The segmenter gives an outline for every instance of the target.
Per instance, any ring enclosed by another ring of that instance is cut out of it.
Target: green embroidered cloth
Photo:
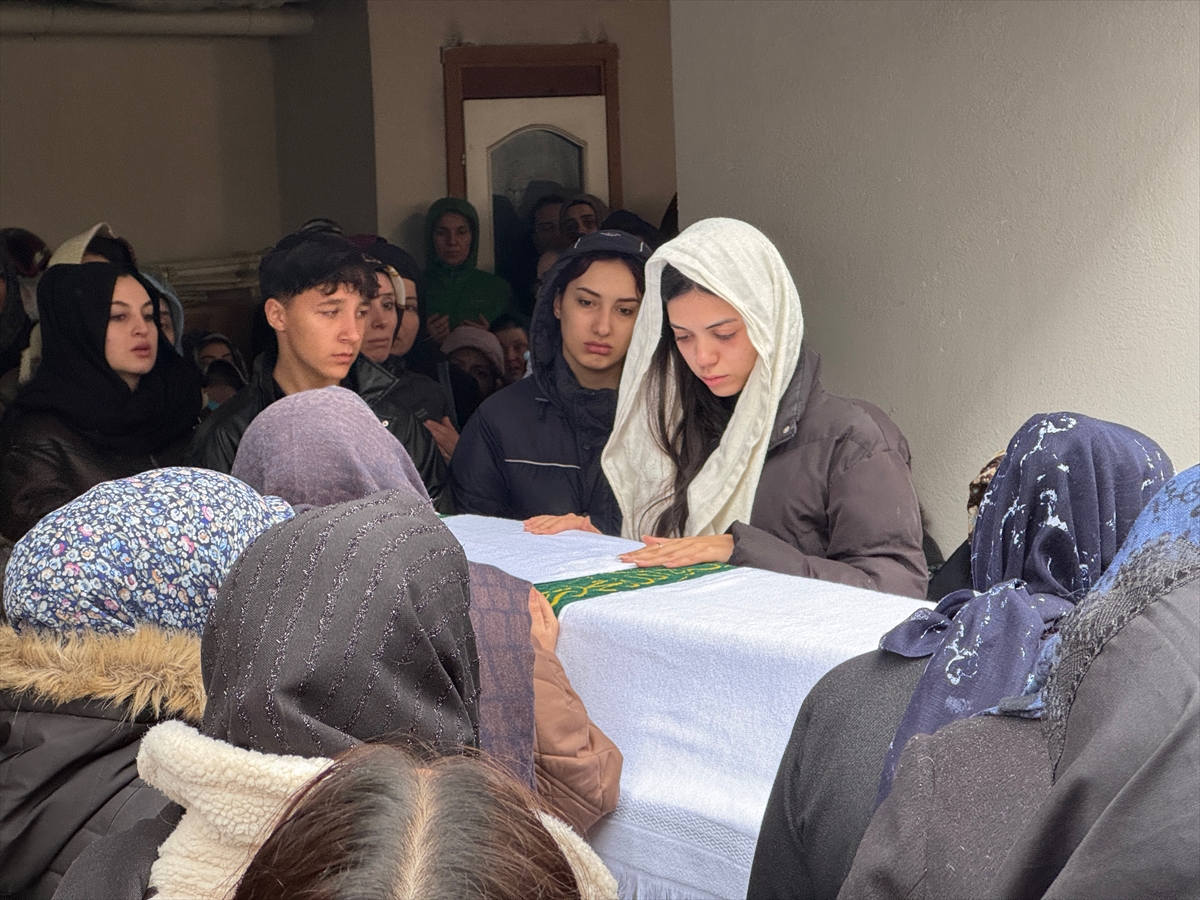
[[[603,595],[683,581],[735,568],[729,565],[720,563],[704,563],[696,565],[676,568],[656,567],[631,569],[539,584],[534,586],[547,597],[556,616],[560,615],[562,609],[575,601]]]

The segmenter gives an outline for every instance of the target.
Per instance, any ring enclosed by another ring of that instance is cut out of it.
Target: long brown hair
[[[538,818],[538,798],[496,766],[472,754],[422,760],[403,748],[386,744],[366,744],[349,751],[297,793],[240,880],[233,900],[346,900],[350,898],[461,900],[467,898],[579,900],[580,890],[567,858]]]
[[[661,292],[664,309],[661,338],[650,365],[649,389],[658,397],[657,407],[653,412],[652,432],[657,444],[672,462],[674,469],[673,479],[666,493],[655,501],[645,515],[650,515],[655,509],[663,509],[656,519],[652,534],[664,537],[682,537],[689,515],[688,488],[718,445],[735,408],[736,398],[718,398],[691,370],[679,351],[665,309],[666,302],[695,290],[715,296],[713,292],[682,274],[679,270],[668,264],[662,271]],[[669,421],[668,387],[672,374],[681,412],[678,421]]]

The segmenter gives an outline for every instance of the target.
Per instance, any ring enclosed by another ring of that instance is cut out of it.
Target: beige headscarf
[[[689,515],[685,535],[721,534],[735,521],[748,522],[779,403],[798,364],[803,330],[800,297],[782,258],[768,238],[751,225],[734,219],[716,218],[699,221],[659,249],[646,264],[646,290],[622,374],[614,429],[602,455],[602,466],[623,513],[622,537],[636,539],[654,524],[646,513],[669,492],[673,479],[673,464],[654,439],[653,420],[658,401],[649,379],[651,361],[661,337],[664,306],[660,292],[662,270],[667,263],[734,306],[746,322],[748,337],[760,356],[719,444],[688,488]],[[666,379],[671,420],[682,416],[672,372]]]
[[[116,239],[117,237],[107,222],[100,222],[81,234],[64,241],[55,251],[49,263],[49,267],[60,264],[77,264],[81,263],[87,247],[94,237],[99,236]]]

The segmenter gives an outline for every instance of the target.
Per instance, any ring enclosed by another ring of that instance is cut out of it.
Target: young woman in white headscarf
[[[615,425],[601,460],[623,514],[623,537],[643,539],[647,546],[622,557],[641,566],[675,567],[713,561],[755,567],[923,599],[928,583],[918,503],[911,477],[907,441],[886,413],[869,403],[833,396],[820,383],[820,355],[802,343],[803,323],[799,294],[780,254],[768,238],[749,224],[731,219],[700,221],[660,248],[646,265],[646,292],[621,379]],[[580,525],[564,517],[536,529],[549,532]]]

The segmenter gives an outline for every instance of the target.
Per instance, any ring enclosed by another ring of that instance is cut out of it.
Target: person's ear
[[[278,331],[286,331],[286,307],[279,301],[273,297],[266,300],[264,306],[264,310],[267,321],[273,330]]]
[[[562,306],[562,300],[563,294],[560,292],[555,296],[552,307],[553,312],[556,318],[561,320]]]

